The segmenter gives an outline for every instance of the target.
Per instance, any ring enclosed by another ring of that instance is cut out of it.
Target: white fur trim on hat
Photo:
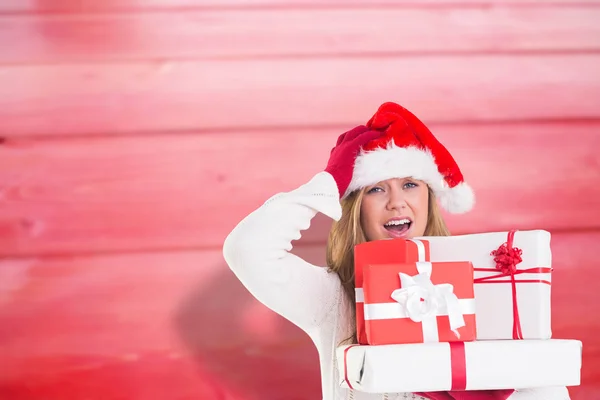
[[[430,151],[421,149],[414,146],[408,147],[400,147],[391,141],[386,148],[379,148],[368,152],[362,151],[356,158],[351,182],[343,197],[344,198],[354,191],[388,179],[411,177],[425,182],[433,191],[439,199],[441,207],[451,213],[463,213],[470,210],[474,204],[474,193],[468,185],[463,182],[453,188],[449,187],[440,172],[433,156]]]

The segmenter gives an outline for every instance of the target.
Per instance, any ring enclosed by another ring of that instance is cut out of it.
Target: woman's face
[[[410,238],[424,235],[428,218],[428,187],[424,182],[410,178],[392,178],[366,188],[361,205],[361,225],[368,241],[393,238]]]

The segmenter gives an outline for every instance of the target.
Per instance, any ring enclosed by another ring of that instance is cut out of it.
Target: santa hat
[[[470,186],[466,183],[456,162],[444,146],[437,140],[426,126],[414,114],[397,104],[389,102],[381,105],[376,113],[367,123],[368,128],[385,132],[382,136],[366,144],[356,158],[351,182],[343,197],[348,196],[351,192],[387,179],[411,177],[426,182],[439,200],[442,208],[451,213],[463,213],[471,210],[475,202],[475,196]]]

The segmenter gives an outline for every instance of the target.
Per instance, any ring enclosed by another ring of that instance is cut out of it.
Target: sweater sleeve
[[[338,221],[341,216],[341,208],[337,186],[332,176],[326,172],[321,172],[313,177],[309,182],[292,191],[275,195],[240,222],[228,236],[224,242],[223,253],[226,262],[237,277],[253,296],[268,307],[308,332],[320,323],[322,319],[334,306],[341,287],[337,274],[327,272],[326,268],[315,266],[290,253],[292,241],[301,238],[301,231],[309,228],[312,219],[318,211]]]

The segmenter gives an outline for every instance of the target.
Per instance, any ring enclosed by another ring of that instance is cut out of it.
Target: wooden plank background
[[[51,18],[37,14],[18,15],[4,18],[0,45],[4,50],[0,55],[1,63],[38,63],[141,60],[154,59],[241,59],[251,57],[293,57],[387,55],[441,53],[505,53],[598,51],[600,9],[591,5],[565,8],[550,7],[544,8],[468,8],[449,14],[447,9],[434,8],[306,9],[283,10],[278,8],[252,11],[238,11],[193,10],[119,14],[91,13],[76,16],[60,14]],[[8,46],[17,42],[20,46]]]
[[[249,9],[282,8],[292,9],[305,8],[335,8],[340,9],[352,7],[366,8],[421,7],[446,7],[450,8],[461,7],[484,7],[495,6],[526,7],[569,7],[581,5],[598,5],[600,0],[584,0],[580,1],[562,0],[426,0],[419,1],[411,0],[379,0],[375,3],[368,0],[207,0],[107,0],[100,2],[92,0],[4,0],[0,7],[0,11],[8,13],[66,13],[70,14],[96,12],[136,12],[153,10],[194,9]]]
[[[1,136],[34,136],[151,132],[170,130],[183,131],[202,129],[206,131],[252,128],[335,125],[339,128],[366,122],[355,116],[372,114],[381,102],[392,99],[408,105],[427,122],[504,121],[546,119],[591,119],[600,117],[600,79],[600,53],[568,55],[513,55],[393,57],[381,62],[380,57],[295,59],[220,61],[156,62],[107,64],[29,65],[4,68],[0,78],[3,97],[0,101]]]
[[[221,253],[222,240],[241,218],[275,193],[297,187],[323,168],[331,147],[341,132],[367,120],[382,101],[399,101],[421,117],[452,152],[477,193],[477,209],[465,216],[446,216],[453,233],[541,228],[551,230],[555,273],[553,281],[553,336],[584,340],[583,386],[570,389],[573,399],[600,398],[600,340],[597,336],[600,299],[595,286],[600,276],[595,246],[600,238],[600,18],[600,1],[384,0],[375,3],[362,0],[132,0],[128,1],[4,0],[0,2],[0,361],[0,399],[108,399],[187,398],[251,400],[258,399],[318,399],[320,388],[317,353],[304,333],[254,300],[225,266]],[[322,266],[329,220],[319,215],[293,251]]]
[[[195,134],[160,134],[152,136],[102,137],[83,137],[54,140],[9,139],[0,149],[0,193],[6,206],[0,209],[0,232],[5,232],[7,245],[0,248],[0,255],[63,254],[73,252],[138,251],[144,249],[164,249],[220,246],[235,224],[274,193],[293,189],[306,181],[326,165],[330,148],[337,138],[338,129],[291,129],[284,132],[277,130]],[[465,163],[464,173],[477,191],[477,206],[472,213],[446,217],[454,233],[501,230],[542,228],[550,230],[594,229],[600,226],[600,213],[590,214],[589,210],[600,210],[600,187],[588,184],[600,180],[600,122],[588,123],[493,124],[489,125],[432,125],[457,159]],[[325,241],[330,220],[319,217],[319,229],[306,234],[306,240],[313,243]],[[526,167],[536,146],[540,147],[533,162]],[[579,140],[563,141],[566,132]],[[497,208],[503,198],[506,204]]]
[[[209,8],[230,9],[248,9],[281,8],[293,9],[309,7],[314,8],[341,8],[358,7],[362,8],[425,7],[482,7],[497,6],[524,7],[545,7],[549,6],[568,7],[580,5],[598,5],[600,0],[584,0],[580,1],[564,0],[424,0],[420,1],[410,0],[379,0],[375,2],[367,0],[106,0],[102,2],[97,2],[93,0],[4,0],[0,7],[0,11],[8,12],[41,13],[56,12],[61,13],[100,12],[135,12],[161,9],[205,9]]]

